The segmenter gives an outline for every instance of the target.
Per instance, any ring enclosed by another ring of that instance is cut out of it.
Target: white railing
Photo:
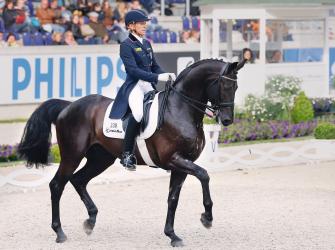
[[[203,153],[196,163],[209,170],[225,170],[253,168],[258,167],[286,166],[300,164],[307,164],[325,161],[335,161],[335,140],[316,140],[300,141],[285,143],[270,143],[246,145],[241,146],[220,148],[213,151],[214,142],[209,139]],[[33,190],[38,187],[49,183],[56,171],[58,167],[57,165],[47,167],[38,169],[28,169],[24,167],[13,167],[13,171],[0,171],[0,189],[10,186],[18,187],[22,191]],[[151,178],[159,176],[166,175],[165,171],[158,170],[142,171],[145,169],[141,167],[134,175],[130,175],[120,166],[114,166],[93,180],[93,183],[100,184],[129,180],[133,178]],[[10,172],[5,174],[2,172]]]

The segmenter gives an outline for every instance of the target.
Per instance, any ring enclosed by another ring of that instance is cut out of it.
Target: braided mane
[[[173,86],[174,86],[190,72],[193,68],[197,67],[197,66],[207,62],[217,62],[228,63],[221,59],[211,58],[209,59],[203,59],[195,62],[183,70],[177,77],[173,84]]]

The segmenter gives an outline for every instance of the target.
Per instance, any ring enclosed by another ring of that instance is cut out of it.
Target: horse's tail
[[[51,123],[56,124],[55,123],[60,112],[72,102],[56,99],[52,99],[43,103],[35,110],[27,121],[21,141],[18,146],[18,155],[27,161],[27,166],[31,166],[35,165],[37,167],[40,165],[46,165],[48,162],[48,158],[51,142]]]

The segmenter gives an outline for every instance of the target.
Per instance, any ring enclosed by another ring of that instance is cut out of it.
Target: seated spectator
[[[94,12],[91,12],[87,15],[89,15],[90,23],[89,21],[89,26],[94,30],[95,34],[96,37],[101,38],[101,39],[103,43],[107,43],[109,39],[108,33],[106,28],[103,24],[98,22],[98,13]]]
[[[183,31],[181,38],[181,42],[190,44],[193,43],[199,43],[200,41],[200,32],[195,30],[185,30],[187,31]]]
[[[62,12],[62,17],[59,23],[59,25],[61,25],[66,31],[71,30],[72,20],[71,21],[72,15],[72,13],[66,10]]]
[[[104,0],[102,4],[102,9],[103,15],[102,22],[106,27],[111,26],[114,24],[113,14],[113,10],[110,4],[109,0]]]
[[[139,10],[143,11],[147,16],[148,14],[148,13],[142,6],[139,0],[132,0],[130,4],[130,10]]]
[[[92,12],[96,12],[98,15],[98,21],[101,22],[103,21],[104,14],[102,10],[101,4],[98,2],[94,2],[96,3],[93,3],[91,10],[92,8]]]
[[[270,60],[269,59],[269,63],[281,63],[282,61],[282,52],[280,50],[276,50],[276,52],[275,50]]]
[[[72,31],[66,31],[64,34],[64,43],[62,44],[67,45],[74,46],[72,45],[77,45],[79,44],[75,41]]]
[[[54,19],[56,18],[56,15],[53,9],[52,10],[49,6],[48,0],[41,0],[40,6],[41,7],[37,8],[36,15],[40,22],[44,30],[48,31],[49,32],[58,32],[62,33],[66,30],[61,25],[57,24],[54,23]]]
[[[140,2],[145,9],[148,13],[152,13],[153,9],[154,9],[155,1],[153,0],[141,0]]]
[[[84,39],[84,37],[81,32],[80,27],[80,16],[81,12],[77,11],[74,11],[72,17],[71,27],[70,31],[71,30],[76,41],[78,42],[79,39]]]
[[[80,33],[74,33],[74,36],[77,42],[82,45],[89,44],[102,44],[102,41],[100,37],[96,37],[95,34],[94,30],[87,24],[85,24],[84,17],[82,16],[80,17],[79,18],[79,22],[78,24],[80,28]],[[73,23],[76,24],[77,22],[75,15],[74,16]],[[81,33],[81,37],[80,35]]]
[[[16,12],[17,16],[16,17],[16,24],[17,30],[14,30],[14,32],[29,32],[31,31],[30,24],[29,10],[28,6],[25,5],[25,0],[17,0],[14,8]]]
[[[116,20],[119,24],[124,26],[125,25],[124,22],[125,15],[128,11],[129,10],[129,6],[126,2],[118,1],[115,9],[114,10],[113,17],[114,15],[114,20]]]
[[[28,25],[24,23],[25,19],[25,13],[18,10],[14,8],[14,1],[12,0],[7,0],[3,13],[3,18],[5,25],[5,29],[11,32],[25,32],[29,31]]]
[[[15,36],[14,33],[9,33],[6,40],[6,47],[21,47],[22,45],[23,44],[19,41],[17,41]]]
[[[52,45],[60,45],[64,44],[62,42],[62,33],[58,32],[54,32],[52,35]]]
[[[57,24],[62,25],[62,12],[65,11],[65,7],[61,6],[58,6],[58,0],[54,0],[50,1],[50,8],[53,12],[54,14],[53,23]]]
[[[83,14],[81,15],[86,15],[91,11],[89,6],[87,5],[85,0],[78,0],[74,2],[77,3],[73,6],[70,7],[74,10],[77,10],[81,12]]]

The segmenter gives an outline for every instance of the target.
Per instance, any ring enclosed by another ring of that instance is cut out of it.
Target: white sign
[[[122,61],[119,56],[117,51],[109,53],[78,53],[72,52],[68,47],[63,49],[62,53],[53,53],[52,48],[48,47],[49,53],[20,54],[10,55],[1,55],[0,60],[0,72],[2,84],[0,95],[0,104],[32,103],[44,101],[51,98],[59,98],[69,100],[74,100],[87,95],[96,93],[111,97],[115,96],[118,88],[124,81],[126,75]]]

